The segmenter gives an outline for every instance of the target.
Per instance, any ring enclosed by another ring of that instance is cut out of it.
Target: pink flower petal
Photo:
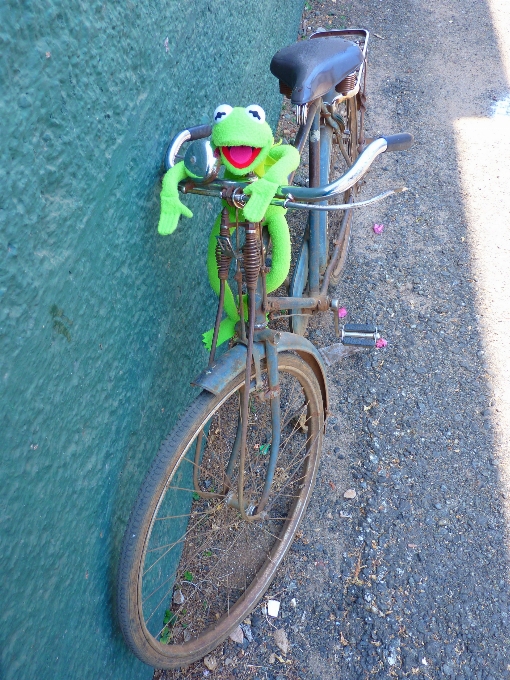
[[[379,235],[380,234],[384,231],[384,225],[382,224],[374,224],[373,229],[374,233],[375,233]]]
[[[347,316],[348,312],[347,312],[346,308],[342,307],[338,309],[338,314],[339,318],[343,318]]]
[[[376,348],[383,348],[387,346],[387,340],[381,337],[376,342]]]

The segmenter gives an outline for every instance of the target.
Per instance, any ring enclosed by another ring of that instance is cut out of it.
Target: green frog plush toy
[[[226,169],[224,178],[241,180],[252,172],[258,177],[244,191],[250,197],[244,208],[239,214],[239,221],[262,222],[267,225],[273,248],[271,269],[266,278],[267,291],[271,292],[282,284],[289,272],[291,251],[289,230],[285,217],[286,210],[282,207],[269,205],[279,187],[286,184],[288,175],[298,167],[300,160],[298,151],[292,146],[275,144],[270,126],[266,123],[264,110],[258,105],[233,108],[226,104],[218,106],[214,114],[214,124],[211,139],[213,147],[217,150]],[[171,234],[177,226],[181,214],[192,218],[192,213],[179,199],[178,182],[189,177],[182,161],[166,172],[163,181],[161,195],[161,211],[158,230],[161,235]],[[233,337],[239,316],[235,298],[227,283],[225,294],[225,311],[228,317],[221,322],[218,340],[218,345]],[[221,218],[221,213],[214,224],[209,240],[207,265],[210,283],[214,291],[219,294],[219,281],[215,253]],[[203,335],[204,344],[210,350],[213,332],[211,329]],[[235,209],[229,206],[231,223],[235,223]]]

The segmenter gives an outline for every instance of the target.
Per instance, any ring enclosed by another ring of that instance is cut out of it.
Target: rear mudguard
[[[245,371],[247,348],[242,344],[237,344],[219,357],[212,366],[207,368],[199,374],[192,384],[216,395],[220,393],[232,379]],[[278,353],[286,351],[294,352],[310,365],[319,383],[323,401],[325,421],[328,413],[328,392],[326,378],[325,367],[321,356],[313,344],[305,338],[289,332],[280,332],[278,341],[275,345]],[[253,348],[254,359],[256,363],[265,358],[266,351],[264,342],[255,342]]]

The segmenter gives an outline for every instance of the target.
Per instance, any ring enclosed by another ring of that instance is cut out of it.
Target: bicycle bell
[[[210,140],[200,139],[192,142],[186,151],[184,159],[184,163],[187,173],[198,183],[207,183],[213,181],[218,175],[221,165],[221,159],[215,153],[209,141]]]

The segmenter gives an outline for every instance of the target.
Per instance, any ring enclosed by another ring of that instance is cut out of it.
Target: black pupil
[[[259,119],[257,120],[261,120],[261,117],[258,111],[254,110],[249,110],[249,112],[253,117]]]
[[[215,120],[219,120],[222,116],[226,116],[226,112],[222,111],[221,111],[217,113],[215,117]]]

